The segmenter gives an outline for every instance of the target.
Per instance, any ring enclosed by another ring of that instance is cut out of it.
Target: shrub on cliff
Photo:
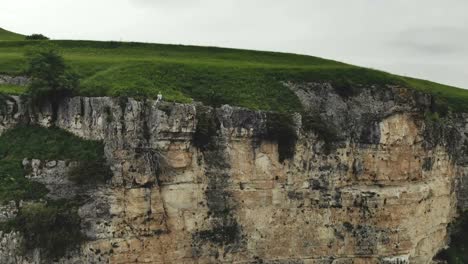
[[[450,264],[461,264],[468,263],[468,240],[465,238],[468,233],[468,212],[462,212],[460,216],[457,220],[450,224],[450,243],[448,248],[443,250],[439,252],[435,258],[437,260],[441,260],[445,261]]]
[[[37,248],[41,249],[42,253],[47,257],[52,258],[62,257],[68,249],[78,246],[85,238],[80,229],[80,219],[77,212],[77,207],[68,201],[55,201],[46,205],[38,203],[25,205],[19,212],[15,219],[8,223],[8,228],[12,230],[20,231],[24,237],[23,245],[25,250],[31,250]]]
[[[33,35],[26,36],[25,39],[28,40],[49,40],[49,38],[41,34],[31,34]]]
[[[68,174],[69,179],[78,184],[95,184],[104,183],[112,177],[112,173],[110,169],[106,164],[105,160],[101,159],[103,160],[82,161],[77,164]]]
[[[70,70],[66,64],[64,59],[54,46],[46,45],[27,53],[27,73],[31,78],[31,82],[28,88],[28,96],[36,103],[50,102],[52,107],[52,120],[55,122],[59,103],[64,97],[71,96],[76,89],[78,88],[79,82],[78,76]]]
[[[333,124],[322,119],[319,114],[315,113],[303,113],[302,122],[304,131],[308,132],[312,132],[316,133],[316,134],[319,139],[324,141],[324,149],[325,153],[330,153],[333,147],[333,143],[339,140],[338,133],[337,129],[333,125]]]

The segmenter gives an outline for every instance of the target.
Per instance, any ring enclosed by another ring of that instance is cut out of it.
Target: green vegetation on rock
[[[37,104],[41,104],[44,102],[50,102],[52,109],[52,123],[56,120],[57,116],[58,106],[63,98],[72,96],[79,84],[79,78],[74,72],[70,70],[64,59],[53,45],[43,45],[32,51],[27,54],[27,67],[26,71],[27,75],[31,77],[31,82],[29,85],[27,90],[28,98]]]
[[[468,232],[468,212],[464,212],[457,221],[451,223],[451,230],[450,243],[448,248],[440,252],[436,257],[436,259],[441,260],[445,260],[449,264],[463,264],[468,263],[468,240],[466,239],[466,235]]]
[[[88,184],[95,184],[104,183],[112,177],[112,173],[110,169],[107,165],[103,157],[98,160],[89,161],[91,160],[85,161],[80,161],[77,166],[73,167],[69,173],[68,178],[72,181],[76,183],[81,185]]]
[[[319,139],[324,141],[324,149],[327,154],[332,150],[333,143],[339,140],[338,133],[335,127],[331,124],[324,121],[318,114],[312,113],[303,113],[302,119],[303,129],[308,132],[313,132],[317,135]]]
[[[423,80],[420,80],[412,78],[405,78],[408,86],[420,91],[426,92],[435,95],[437,99],[435,104],[440,108],[435,110],[444,112],[444,108],[451,108],[451,110],[458,112],[468,112],[468,90],[445,85]]]
[[[26,87],[19,86],[13,85],[0,84],[0,94],[16,95],[20,95],[25,93],[26,91]]]
[[[28,168],[23,168],[22,162],[24,158],[45,160],[63,160],[78,161],[79,165],[68,176],[72,180],[80,184],[98,183],[106,180],[110,175],[109,168],[105,166],[103,146],[101,142],[84,140],[58,128],[44,128],[36,126],[19,126],[5,132],[0,137],[0,203],[25,200],[16,217],[6,222],[0,222],[0,230],[7,232],[14,230],[20,231],[24,238],[23,245],[25,250],[39,248],[45,256],[51,259],[64,256],[67,250],[79,245],[85,238],[81,232],[80,219],[77,212],[81,202],[77,197],[67,200],[50,200],[45,197],[48,191],[44,185],[25,178]]]
[[[8,159],[2,158],[0,161],[0,202],[4,203],[13,200],[19,201],[20,200],[34,200],[39,199],[45,196],[49,192],[44,185],[36,182],[33,182],[25,178],[25,172],[22,166],[20,159]]]
[[[103,145],[99,142],[83,140],[65,131],[55,128],[48,129],[34,126],[22,126],[9,130],[0,136],[0,202],[7,202],[13,200],[32,200],[40,198],[47,194],[47,191],[43,185],[30,181],[24,177],[25,173],[22,163],[23,158],[32,158],[44,160],[62,160],[85,161],[93,162],[102,160],[104,155]]]
[[[13,230],[22,232],[24,238],[23,247],[24,251],[32,250],[37,248],[41,250],[47,258],[51,259],[64,256],[67,250],[79,245],[85,238],[81,232],[80,223],[80,219],[77,211],[78,205],[71,201],[65,200],[59,200],[57,201],[50,201],[46,204],[42,203],[30,203],[23,206],[20,210],[15,218],[5,223],[0,224],[1,230],[9,232]]]

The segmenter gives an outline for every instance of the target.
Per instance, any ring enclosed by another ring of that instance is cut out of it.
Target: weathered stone
[[[76,165],[76,161],[71,163],[63,161],[49,161],[47,162],[36,159],[28,160],[24,158],[23,163],[26,172],[30,172],[25,177],[33,181],[39,182],[43,184],[48,188],[49,192],[47,195],[50,198],[56,199],[65,198],[72,198],[76,195],[79,188],[68,179],[69,171]]]
[[[28,77],[24,76],[16,76],[0,75],[0,84],[13,85],[21,86],[25,86],[29,84],[30,80]]]
[[[79,211],[83,232],[91,239],[58,263],[325,263],[329,264],[366,263],[431,263],[433,256],[447,243],[447,226],[457,214],[457,207],[468,208],[468,158],[462,143],[453,145],[448,139],[450,134],[443,129],[441,138],[436,130],[429,130],[423,115],[431,101],[428,96],[399,87],[367,88],[352,96],[342,97],[328,84],[289,84],[285,84],[297,93],[303,104],[337,129],[339,134],[331,151],[324,151],[324,141],[313,131],[305,131],[300,127],[301,119],[296,117],[298,139],[293,158],[280,163],[277,142],[262,141],[267,116],[264,112],[224,106],[214,111],[219,123],[208,148],[198,149],[191,143],[197,124],[197,108],[193,105],[169,104],[161,105],[149,100],[74,97],[66,100],[60,106],[56,125],[86,139],[103,140],[107,159],[113,171],[112,180],[107,184],[84,190],[65,180],[69,164],[59,161],[55,163],[25,159],[23,166],[32,166],[31,179],[43,182],[52,190],[74,190],[65,192],[54,191],[56,198],[85,193],[89,198]],[[15,99],[21,114],[0,116],[0,132],[23,120],[50,126],[50,110],[47,106],[29,116],[19,100]],[[452,139],[463,143],[468,134],[468,116],[460,115],[449,120],[461,135]],[[27,260],[12,251],[16,246],[12,243],[10,248],[0,247],[0,255],[12,263],[12,255],[26,263],[48,262],[38,256]],[[5,241],[20,239],[21,235],[3,234]],[[439,140],[428,142],[427,135]]]

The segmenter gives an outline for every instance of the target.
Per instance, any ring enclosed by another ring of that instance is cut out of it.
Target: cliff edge
[[[77,248],[68,251],[65,257],[49,260],[38,250],[22,251],[18,249],[23,235],[17,232],[1,233],[0,252],[1,263],[304,263],[387,263],[432,263],[434,256],[448,244],[448,227],[459,211],[467,208],[468,150],[468,115],[460,113],[433,118],[434,100],[430,95],[396,86],[378,87],[363,87],[357,94],[341,95],[329,83],[283,83],[297,95],[306,110],[303,114],[286,115],[227,106],[212,108],[197,104],[181,104],[124,98],[94,97],[75,97],[64,100],[60,105],[55,123],[51,123],[51,108],[46,104],[39,108],[32,108],[16,96],[9,96],[4,111],[0,111],[0,134],[19,124],[34,124],[46,127],[56,126],[85,139],[102,141],[112,176],[107,182],[84,188],[64,179],[72,163],[61,160],[40,160],[35,157],[24,157],[29,179],[45,184],[52,199],[86,196],[85,202],[79,206],[80,228],[87,240]],[[14,218],[22,203],[10,203],[0,208],[3,220]]]

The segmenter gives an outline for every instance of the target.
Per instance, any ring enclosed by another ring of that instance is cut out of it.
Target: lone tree
[[[66,64],[64,59],[55,47],[50,45],[41,47],[26,54],[28,64],[26,72],[31,78],[31,82],[28,88],[28,95],[34,104],[41,105],[47,102],[50,102],[52,109],[52,122],[56,121],[58,108],[60,101],[64,98],[73,95],[79,84],[79,77],[73,72],[72,72]]]

